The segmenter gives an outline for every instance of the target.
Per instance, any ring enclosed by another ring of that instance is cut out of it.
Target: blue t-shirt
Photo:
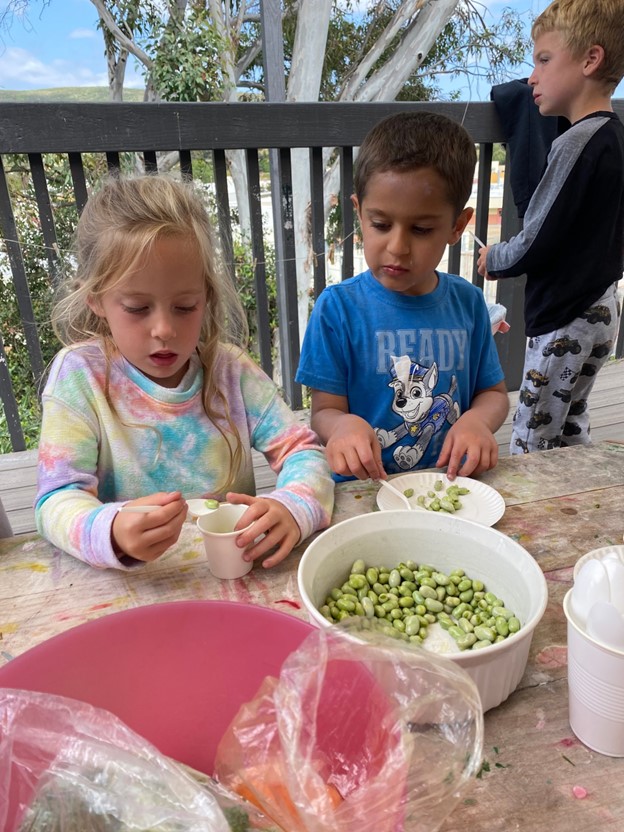
[[[296,380],[310,388],[348,398],[349,411],[364,418],[375,430],[381,445],[384,468],[389,474],[434,466],[438,458],[446,433],[459,416],[470,407],[475,394],[502,381],[504,377],[491,331],[489,316],[482,291],[461,277],[438,272],[439,282],[434,291],[426,295],[410,296],[388,290],[369,271],[324,289],[316,302],[306,330]]]

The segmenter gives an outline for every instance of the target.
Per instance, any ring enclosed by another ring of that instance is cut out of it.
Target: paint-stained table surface
[[[624,830],[624,760],[605,757],[589,750],[575,739],[568,724],[566,626],[561,603],[572,582],[572,569],[577,559],[590,549],[621,543],[624,530],[624,443],[601,442],[589,447],[566,448],[502,459],[496,469],[479,478],[503,494],[507,510],[495,527],[523,545],[543,568],[548,582],[549,604],[536,630],[526,671],[518,690],[503,704],[485,715],[484,769],[471,792],[441,828],[441,832],[531,832],[535,830],[593,832]],[[297,592],[296,571],[305,543],[273,570],[255,569],[245,578],[227,583],[210,577],[200,537],[192,524],[186,524],[178,544],[156,562],[134,572],[97,571],[58,551],[34,534],[0,541],[0,666],[45,639],[90,619],[145,604],[194,599],[217,599],[256,603],[305,617]],[[369,481],[338,485],[333,523],[374,509],[377,486]]]

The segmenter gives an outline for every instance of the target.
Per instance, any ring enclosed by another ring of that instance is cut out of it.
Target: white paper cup
[[[574,734],[589,748],[607,756],[624,757],[624,652],[607,646],[587,635],[575,621],[571,608],[571,589],[564,596],[563,607],[567,620],[569,708],[569,721]]]
[[[197,526],[203,537],[208,564],[211,573],[216,577],[222,579],[233,579],[241,577],[248,573],[253,567],[253,561],[244,561],[243,556],[245,550],[237,546],[237,538],[245,529],[234,531],[235,526],[247,509],[248,505],[233,505],[224,503],[216,510],[197,518]]]

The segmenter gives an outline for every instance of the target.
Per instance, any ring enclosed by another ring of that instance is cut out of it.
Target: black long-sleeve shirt
[[[508,241],[493,245],[487,255],[487,270],[492,277],[501,278],[527,274],[525,294],[525,329],[528,337],[554,331],[578,317],[614,283],[622,278],[624,266],[624,125],[613,112],[601,111],[587,116],[574,124],[552,144],[545,170],[526,211],[523,231]]]

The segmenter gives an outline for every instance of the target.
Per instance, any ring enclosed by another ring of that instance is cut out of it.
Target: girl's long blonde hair
[[[227,343],[243,348],[248,336],[246,317],[229,270],[223,261],[209,216],[201,196],[192,184],[161,174],[147,174],[138,176],[108,178],[88,200],[78,223],[74,245],[75,271],[61,282],[52,314],[52,324],[59,340],[66,346],[94,338],[101,339],[108,362],[117,352],[106,319],[95,314],[87,303],[88,299],[97,300],[139,266],[158,238],[179,236],[195,240],[203,265],[206,298],[205,315],[196,349],[204,371],[202,398],[205,412],[226,440],[230,454],[229,472],[220,490],[228,490],[243,462],[244,452],[238,431],[232,419],[227,401],[216,383],[214,368],[220,344]],[[109,376],[107,372],[106,393],[110,406]]]

